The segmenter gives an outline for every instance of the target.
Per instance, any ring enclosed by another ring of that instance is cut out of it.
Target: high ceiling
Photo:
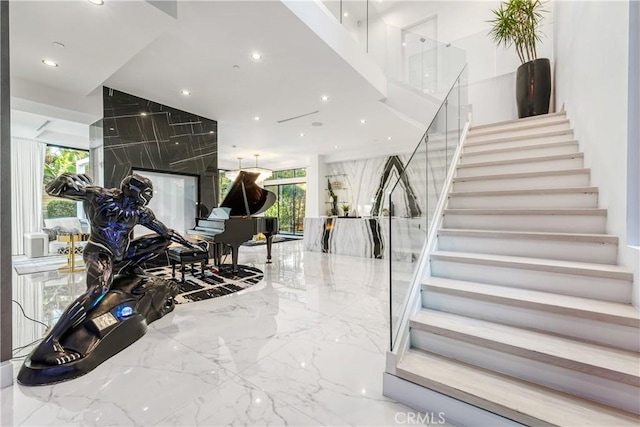
[[[47,120],[54,122],[62,119],[87,124],[99,118],[101,110],[101,85],[107,86],[218,121],[220,154],[219,167],[237,167],[237,156],[253,160],[253,154],[260,154],[260,166],[283,168],[306,165],[308,154],[334,155],[341,150],[369,157],[373,153],[414,146],[423,130],[403,120],[380,101],[384,96],[313,32],[280,1],[181,1],[177,3],[177,19],[145,1],[105,1],[104,6],[95,6],[84,0],[73,1],[11,2],[11,66],[14,107],[27,112],[14,114],[14,129],[36,138],[34,130]],[[74,135],[67,127],[60,125],[61,136],[54,127],[44,136],[63,145],[64,135]],[[58,61],[59,67],[51,68],[41,62],[45,57]],[[251,59],[251,52],[259,52],[264,57],[259,62]],[[180,94],[185,88],[191,92],[190,97]],[[331,97],[327,103],[321,100],[322,94]],[[63,43],[65,47],[55,47],[54,42]]]

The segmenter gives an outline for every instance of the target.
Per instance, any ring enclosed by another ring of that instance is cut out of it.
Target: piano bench
[[[204,277],[204,270],[209,258],[208,251],[201,250],[201,251],[194,250],[190,248],[179,246],[174,247],[169,247],[167,250],[167,254],[172,267],[172,278],[175,278],[175,271],[177,263],[181,264],[182,282],[185,282],[185,265],[190,266],[192,274],[195,274],[194,263],[201,262],[201,273]]]

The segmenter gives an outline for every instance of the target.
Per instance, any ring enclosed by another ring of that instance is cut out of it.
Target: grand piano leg
[[[231,245],[232,253],[232,259],[233,273],[238,273],[238,258],[239,246],[241,245],[235,244],[229,244],[230,247]]]
[[[266,238],[267,254],[267,259],[266,263],[269,264],[271,263],[272,253],[272,245],[274,236],[273,233],[267,232],[263,232]]]

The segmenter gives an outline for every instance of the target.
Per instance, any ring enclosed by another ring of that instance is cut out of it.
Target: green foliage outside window
[[[55,147],[48,146],[45,154],[44,175],[44,184],[45,186],[54,179],[54,178],[63,173],[76,173],[76,161],[87,158],[89,154],[87,151],[78,150]]]
[[[54,218],[77,217],[77,207],[75,202],[60,200],[52,200],[47,204],[46,209],[46,218]]]

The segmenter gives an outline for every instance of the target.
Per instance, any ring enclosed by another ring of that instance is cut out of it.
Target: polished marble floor
[[[274,263],[265,265],[265,246],[241,248],[240,262],[265,270],[264,281],[245,291],[220,298],[177,306],[174,312],[150,325],[148,333],[133,345],[107,361],[86,376],[53,386],[27,387],[16,385],[2,390],[1,425],[61,425],[148,426],[289,425],[298,426],[329,425],[386,426],[406,422],[407,414],[415,411],[382,396],[382,376],[389,337],[388,261],[302,251],[303,241],[291,241],[274,245]],[[52,271],[14,277],[14,298],[22,303],[27,314],[48,324],[56,320],[64,306],[84,289],[84,273],[66,274]],[[42,335],[44,327],[25,318],[14,304],[14,347],[25,345]],[[22,362],[14,361],[15,373]]]

